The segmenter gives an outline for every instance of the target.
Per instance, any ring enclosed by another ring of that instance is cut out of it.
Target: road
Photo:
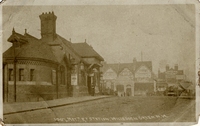
[[[7,124],[32,123],[78,123],[93,122],[97,123],[102,122],[185,122],[183,121],[190,122],[195,122],[195,100],[187,99],[178,99],[175,97],[113,97],[109,98],[101,99],[98,100],[70,105],[59,107],[48,109],[39,110],[28,112],[18,113],[16,114],[4,115],[4,120]]]

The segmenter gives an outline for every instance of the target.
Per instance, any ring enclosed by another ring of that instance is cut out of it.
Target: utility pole
[[[143,54],[141,50],[141,61],[143,61]]]
[[[16,53],[15,48],[16,42],[13,42],[13,46],[14,50],[13,48],[14,52],[14,61],[13,62],[14,66],[13,70],[14,76],[14,101],[16,102],[17,101],[16,98],[17,100],[16,95],[16,55],[15,57]]]

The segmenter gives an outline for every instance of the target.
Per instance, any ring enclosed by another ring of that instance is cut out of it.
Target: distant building
[[[160,72],[160,70],[158,70],[158,77],[156,85],[157,87],[157,93],[160,94],[164,94],[164,92],[168,90],[173,88],[177,88],[177,90],[181,90],[180,85],[179,87],[179,83],[185,80],[185,76],[183,70],[179,70],[178,65],[179,64],[175,64],[174,68],[170,68],[169,65],[166,65],[166,68],[164,72]],[[166,93],[165,95],[167,95]]]
[[[124,83],[122,83],[123,81],[120,80],[126,80],[123,78],[127,78],[127,80],[129,80],[131,84],[128,86],[132,88],[130,88],[129,94],[140,95],[148,95],[154,92],[154,80],[155,76],[152,71],[152,62],[150,61],[137,61],[135,58],[132,63],[118,63],[110,64],[104,63],[103,66],[103,78],[105,82],[104,84],[107,89],[112,86],[108,86],[110,83],[114,85],[115,85],[114,88],[110,88],[110,90],[115,91],[117,91],[116,86],[117,85],[115,84],[120,85],[120,81],[122,86],[123,84],[124,86],[124,91],[127,96],[127,91],[126,87],[128,82]],[[134,92],[135,93],[130,93],[130,92]],[[132,86],[133,84],[133,88]]]
[[[71,42],[62,37],[56,33],[56,20],[57,18],[53,11],[48,13],[43,13],[39,16],[41,21],[41,39],[36,38],[32,36],[25,31],[24,35],[18,33],[13,29],[11,36],[8,38],[8,42],[12,43],[11,47],[3,53],[3,96],[4,102],[23,101],[30,101],[47,100],[66,97],[71,96],[79,96],[91,94],[91,90],[92,86],[99,88],[99,76],[100,72],[99,69],[102,65],[100,63],[103,59],[96,51],[85,42],[77,44]]]
[[[183,70],[179,70],[178,68],[178,64],[177,64],[173,67],[175,68],[170,68],[169,65],[166,65],[166,70],[164,72],[160,72],[160,69],[158,72],[158,79],[166,81],[168,83],[176,83],[184,80],[185,78],[184,72]]]

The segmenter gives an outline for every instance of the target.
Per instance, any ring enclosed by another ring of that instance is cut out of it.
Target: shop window
[[[30,81],[35,81],[35,70],[34,69],[30,69]]]
[[[13,77],[13,69],[9,69],[9,81],[13,81],[14,80]]]
[[[19,69],[19,81],[24,81],[24,69]]]

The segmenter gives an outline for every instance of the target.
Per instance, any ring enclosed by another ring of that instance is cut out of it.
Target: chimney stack
[[[56,21],[57,17],[53,14],[55,13],[53,12],[46,13],[48,12],[44,13],[43,13],[39,16],[41,21],[41,36],[43,40],[51,42],[55,40],[54,39],[56,38]]]

